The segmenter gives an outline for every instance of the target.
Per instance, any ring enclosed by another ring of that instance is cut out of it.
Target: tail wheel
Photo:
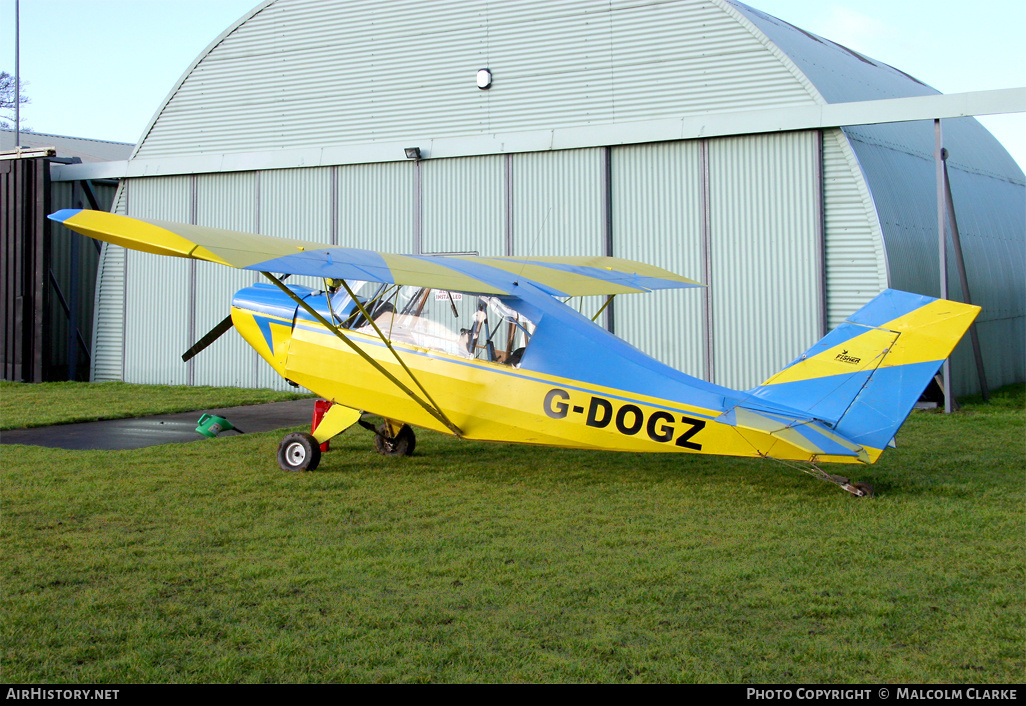
[[[800,470],[820,479],[835,484],[856,497],[871,497],[875,495],[875,489],[869,484],[861,481],[855,482],[843,476],[831,474],[818,467],[815,463],[809,463],[809,467],[799,466]]]
[[[321,457],[320,445],[311,434],[301,432],[287,434],[280,443],[277,452],[278,464],[282,470],[291,472],[312,471],[316,469]]]
[[[875,495],[875,491],[872,485],[864,482],[856,482],[851,485],[855,491],[853,494],[859,497],[871,497]]]
[[[378,452],[386,456],[412,455],[415,449],[416,441],[413,429],[407,425],[403,425],[396,434],[392,437],[387,423],[380,425],[375,431],[375,447]]]

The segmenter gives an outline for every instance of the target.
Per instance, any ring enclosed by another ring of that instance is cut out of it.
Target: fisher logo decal
[[[706,421],[681,415],[679,426],[676,417],[667,410],[656,410],[646,417],[645,413],[638,405],[627,403],[615,408],[613,401],[597,396],[591,396],[587,409],[582,405],[571,405],[568,391],[555,387],[546,394],[544,402],[544,411],[551,419],[565,419],[571,414],[585,415],[587,426],[604,429],[612,423],[621,434],[634,437],[644,429],[651,441],[665,443],[675,440],[676,446],[697,451],[702,451],[702,444],[691,441],[706,425]]]
[[[860,364],[862,358],[848,355],[848,350],[844,350],[834,358],[837,361],[854,365]]]

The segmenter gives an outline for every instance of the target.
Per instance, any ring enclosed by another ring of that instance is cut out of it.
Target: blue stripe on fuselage
[[[294,319],[297,303],[275,285],[263,283],[257,283],[237,291],[232,300],[232,306],[249,311],[289,320],[290,322]],[[305,299],[318,291],[308,287],[297,285],[293,285],[288,288],[299,297]]]

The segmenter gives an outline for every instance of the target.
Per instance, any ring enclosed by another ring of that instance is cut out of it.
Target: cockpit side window
[[[507,306],[497,297],[480,297],[480,310],[486,314],[483,324],[485,338],[483,346],[486,359],[519,367],[520,359],[534,332],[534,323],[518,312]]]
[[[372,285],[352,289],[383,335],[393,341],[462,357],[489,361],[514,366],[518,364],[534,330],[534,324],[523,315],[506,305],[497,297],[410,286]],[[332,309],[342,326],[361,333],[376,335],[374,329],[343,290],[332,297]]]
[[[356,296],[363,308],[375,318],[383,314],[394,310],[394,304],[388,300],[390,290],[394,291],[397,287],[379,283],[354,281],[348,283],[350,288]],[[368,322],[347,292],[341,285],[330,287],[328,291],[333,315],[342,328],[355,329],[368,325]]]

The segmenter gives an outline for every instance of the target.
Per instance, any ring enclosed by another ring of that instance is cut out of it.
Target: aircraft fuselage
[[[529,310],[538,326],[519,366],[475,359],[392,341],[392,346],[424,390],[467,439],[618,451],[706,453],[753,457],[769,455],[786,459],[854,462],[859,454],[846,450],[837,458],[803,442],[797,446],[772,433],[720,421],[726,411],[742,400],[743,394],[692,378],[650,358],[558,302],[539,310],[541,299],[525,304],[510,297],[507,303]],[[335,403],[419,427],[452,434],[449,429],[284,294],[261,285],[239,291],[233,301],[232,316],[237,330],[281,376]],[[343,332],[385,370],[412,387],[414,382],[379,336],[358,331]],[[323,295],[293,287],[327,317],[331,315]],[[631,383],[619,386],[597,383],[593,378],[604,377]],[[576,377],[560,373],[573,370],[586,374]]]

